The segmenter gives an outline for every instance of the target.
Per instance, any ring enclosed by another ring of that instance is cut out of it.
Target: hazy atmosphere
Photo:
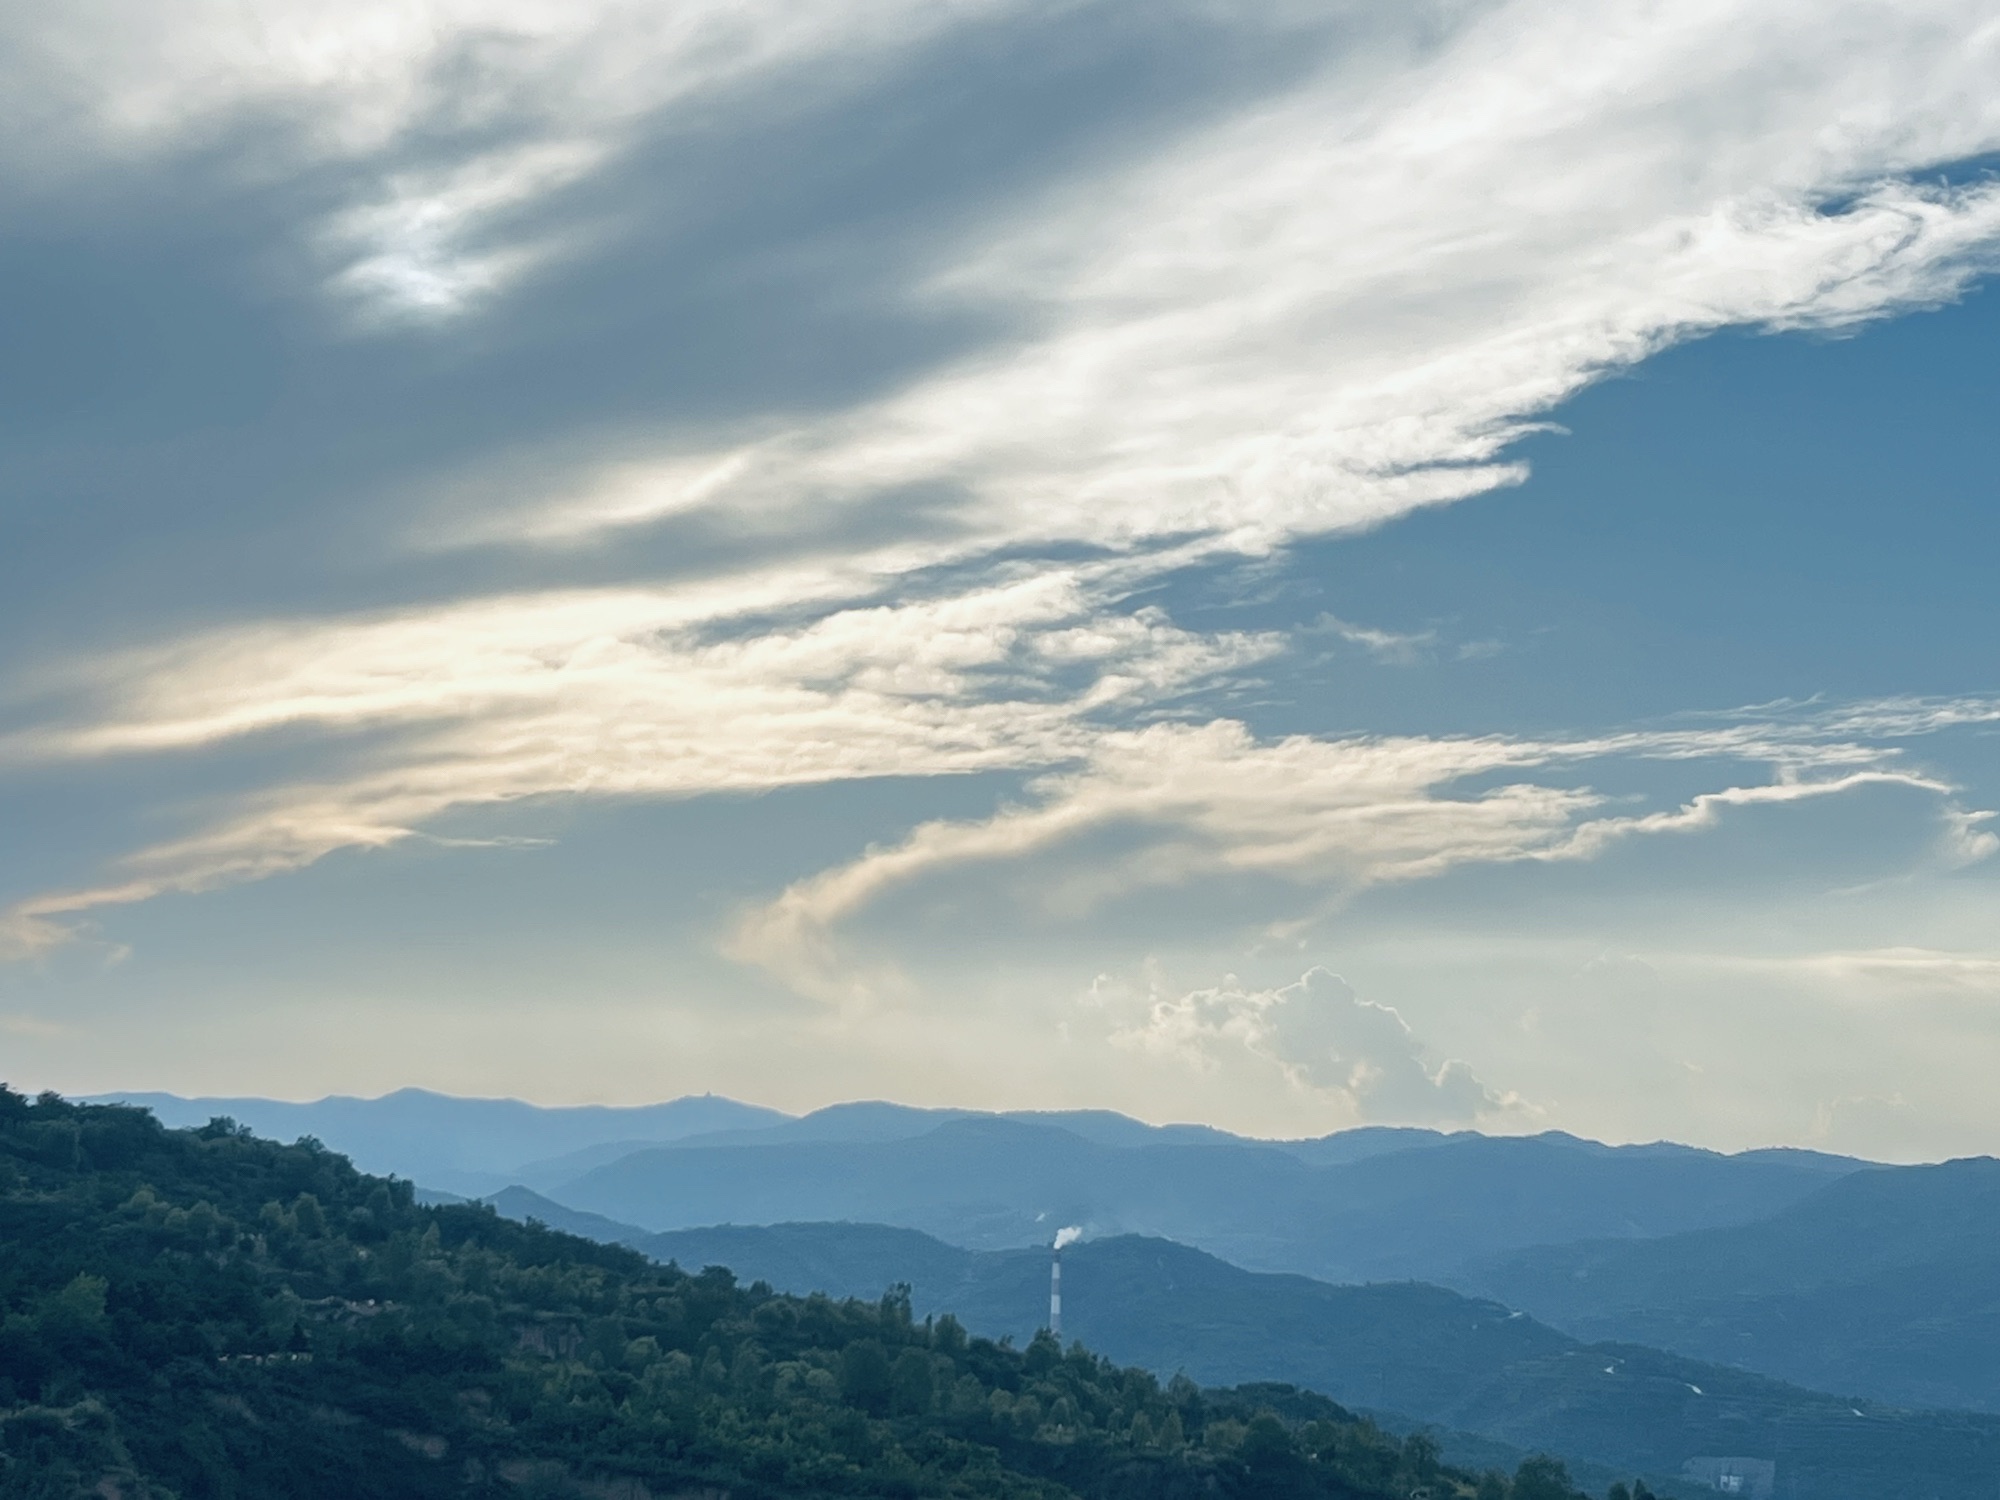
[[[992,1109],[1098,1108],[1282,1137],[1381,1123],[1931,1160],[2000,1149],[2000,688],[1994,592],[2000,420],[2000,18],[1971,0],[1679,3],[898,0],[73,4],[0,13],[0,1074],[17,1088],[307,1098],[414,1087],[548,1104],[640,1104],[709,1091],[794,1113],[857,1097]]]

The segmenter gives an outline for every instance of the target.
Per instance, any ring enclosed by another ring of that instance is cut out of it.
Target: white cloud
[[[1397,665],[1412,665],[1422,660],[1427,652],[1437,644],[1437,632],[1433,630],[1418,632],[1396,632],[1346,621],[1328,613],[1324,613],[1301,634],[1320,633],[1329,634],[1350,644],[1360,646],[1383,663]]]
[[[29,913],[16,910],[0,914],[0,961],[15,962],[36,957],[65,941],[66,935],[58,928]]]
[[[1046,775],[1032,789],[1036,800],[978,822],[930,822],[903,841],[796,884],[766,906],[744,915],[729,943],[731,954],[770,969],[807,994],[853,999],[867,990],[837,941],[838,929],[890,894],[953,870],[1040,861],[1112,830],[1141,835],[1124,853],[1090,853],[1081,872],[1036,883],[1050,914],[1075,920],[1106,899],[1207,876],[1269,875],[1337,890],[1432,875],[1465,861],[1517,859],[1559,847],[1580,815],[1599,801],[1595,794],[1520,783],[1457,799],[1440,793],[1468,775],[1543,761],[1544,749],[1500,740],[1318,740],[1302,736],[1260,745],[1241,723],[1223,720],[1197,726],[1169,724],[1096,736],[1080,769]]]
[[[1248,992],[1232,980],[1219,987],[1152,1001],[1141,1023],[1113,1033],[1115,1044],[1149,1054],[1178,1057],[1206,1067],[1224,1066],[1245,1052],[1277,1066],[1294,1087],[1340,1098],[1356,1120],[1417,1124],[1466,1123],[1511,1109],[1516,1103],[1485,1086],[1464,1062],[1450,1059],[1434,1066],[1425,1060],[1425,1048],[1394,1008],[1363,999],[1342,978],[1316,966],[1294,983],[1270,990]]]
[[[0,1034],[39,1040],[62,1037],[66,1034],[67,1028],[34,1016],[0,1014]]]
[[[0,743],[0,763],[192,752],[277,732],[308,732],[334,764],[330,775],[245,791],[207,828],[135,851],[103,883],[22,900],[5,913],[5,948],[19,956],[64,942],[69,917],[174,891],[197,891],[295,869],[336,850],[389,847],[450,810],[551,795],[685,796],[871,777],[1044,769],[1026,801],[979,822],[922,824],[905,841],[803,881],[740,921],[728,946],[808,993],[847,999],[864,992],[838,931],[885,897],[947,870],[1063,861],[1109,831],[1130,836],[1119,853],[1096,852],[1039,888],[1050,912],[1070,919],[1109,899],[1198,879],[1272,877],[1327,900],[1370,885],[1422,879],[1465,864],[1593,857],[1618,839],[1709,829],[1729,808],[1796,802],[1891,783],[1949,798],[1950,784],[1898,763],[1892,747],[1838,735],[1854,726],[1917,735],[2000,717],[1992,702],[1858,706],[1573,739],[1372,737],[1259,739],[1235,720],[1122,727],[1123,720],[1269,658],[1281,643],[1270,635],[1192,635],[1152,608],[1113,613],[1103,584],[1118,570],[1045,573],[938,600],[821,610],[803,623],[775,626],[758,611],[854,587],[843,572],[783,571],[675,591],[638,589],[527,596],[354,620],[254,626],[74,666],[57,676],[90,692],[83,706]],[[1672,808],[1630,814],[1565,778],[1589,763],[1634,759],[1763,763],[1769,782],[1726,785]],[[1947,842],[1957,851],[1984,816],[1944,802]]]
[[[385,312],[436,314],[461,310],[555,248],[508,241],[505,216],[604,168],[641,133],[699,121],[736,92],[784,80],[761,101],[767,111],[865,87],[880,66],[948,29],[1015,11],[1040,16],[1065,6],[1016,0],[772,0],[685,0],[669,6],[609,0],[360,0],[332,7],[295,0],[196,0],[167,9],[130,0],[81,0],[58,8],[17,9],[0,21],[0,118],[27,148],[0,154],[0,172],[19,180],[80,175],[101,164],[146,163],[227,143],[241,151],[244,176],[268,182],[334,164],[349,170],[353,196],[307,232],[334,261],[334,285]]]
[[[238,629],[170,648],[96,663],[97,715],[0,743],[0,762],[192,750],[288,728],[362,737],[334,777],[240,794],[232,814],[195,834],[129,855],[111,882],[19,902],[6,916],[9,946],[25,952],[62,940],[58,918],[172,891],[200,890],[298,868],[340,848],[385,848],[449,809],[553,794],[683,796],[838,780],[1040,767],[1085,753],[1095,712],[1158,699],[1270,653],[1272,642],[1252,635],[1193,637],[1151,610],[1106,614],[1084,580],[1047,574],[944,600],[839,610],[801,626],[710,638],[717,621],[694,593],[615,592],[556,595],[324,625]],[[744,608],[750,595],[731,591],[730,608]]]
[[[1511,2],[1393,7],[1159,7],[1160,27],[1201,19],[1289,37],[1315,64],[1301,80],[1226,115],[1158,123],[1154,147],[1083,153],[994,198],[963,233],[921,251],[913,301],[974,310],[1012,336],[885,399],[803,425],[772,416],[749,447],[675,440],[618,466],[637,480],[608,502],[559,485],[538,510],[490,524],[526,540],[642,520],[690,504],[688,477],[736,469],[699,502],[732,511],[863,500],[890,485],[959,484],[972,497],[971,546],[1082,539],[1124,545],[1197,531],[1247,549],[1370,524],[1519,477],[1501,451],[1527,422],[1595,375],[1723,325],[1833,326],[1951,297],[1992,260],[2000,193],[1915,185],[1909,174],[2000,146],[2000,36],[1979,0],[1573,4]],[[50,138],[74,143],[58,169],[246,141],[245,174],[267,180],[339,162],[351,187],[307,233],[330,259],[333,285],[391,311],[460,311],[589,231],[516,212],[610,169],[639,140],[669,138],[687,155],[711,149],[726,104],[761,117],[864,91],[925,43],[970,27],[1034,30],[1089,5],[1048,0],[811,0],[644,5],[620,0],[235,5],[212,0],[166,11],[120,0],[89,0],[0,22],[14,139],[37,142],[6,164],[16,174],[48,170]]]
[[[375,316],[433,318],[458,314],[559,253],[577,230],[482,246],[478,232],[484,222],[531,198],[577,181],[602,164],[605,150],[587,142],[561,142],[528,146],[440,170],[400,172],[385,181],[381,198],[337,212],[324,226],[319,240],[325,255],[339,267],[332,285],[354,297]]]
[[[21,902],[4,920],[17,950],[52,942],[66,913],[295,868],[336,848],[388,845],[448,809],[548,794],[678,796],[854,777],[1043,771],[1029,803],[977,824],[926,824],[902,844],[798,885],[743,925],[738,949],[801,975],[849,916],[929,870],[1036,855],[1110,826],[1146,829],[1146,850],[1097,872],[1098,896],[1209,872],[1260,873],[1327,890],[1424,877],[1468,862],[1587,857],[1618,837],[1700,830],[1735,806],[1818,797],[1888,780],[1946,794],[1942,781],[1895,765],[1874,742],[1993,705],[1883,704],[1804,727],[1779,715],[1596,739],[1257,739],[1237,723],[1147,724],[1179,694],[1272,654],[1269,638],[1199,636],[1128,604],[1133,588],[1196,559],[1362,528],[1519,479],[1506,445],[1581,384],[1676,341],[1725,326],[1832,328],[1953,297],[1995,259],[2000,187],[1920,184],[1922,170],[2000,146],[2000,24],[1975,0],[1509,3],[1353,8],[1315,42],[1311,7],[1203,11],[1327,48],[1281,91],[1050,166],[1028,188],[997,191],[959,234],[927,226],[907,297],[918,311],[976,312],[988,344],[817,418],[751,411],[717,439],[660,412],[655,434],[565,465],[528,503],[501,496],[462,535],[537,548],[705,511],[767,550],[741,573],[610,590],[535,591],[316,620],[250,624],[49,671],[85,692],[0,748],[12,760],[194,752],[281,729],[313,747],[319,775],[242,794],[213,825],[134,853],[99,886]],[[1034,27],[1068,6],[988,0],[653,5],[538,1],[154,6],[97,0],[0,21],[15,139],[72,141],[56,171],[252,140],[245,180],[338,162],[353,187],[305,232],[336,250],[333,281],[393,309],[459,312],[566,243],[507,215],[600,172],[634,141],[671,136],[693,152],[723,98],[770,111],[865,86],[910,49],[965,24]],[[1622,814],[1544,770],[1618,756],[1758,761],[1768,783],[1722,783],[1674,810]],[[841,542],[841,519],[902,493],[957,496],[947,518],[893,509],[889,541]],[[1981,858],[1994,837],[1961,812],[1953,849]],[[1081,543],[1116,555],[1090,567],[1035,559]],[[940,563],[972,575],[937,598]],[[823,553],[786,565],[809,528]]]
[[[2000,836],[1985,826],[1997,816],[1993,810],[1947,809],[1939,841],[1941,856],[1950,867],[1961,868],[1982,862],[2000,851]]]
[[[2000,957],[1990,953],[1943,951],[1913,947],[1891,947],[1806,954],[1802,956],[1768,961],[1768,966],[1851,983],[1860,982],[1876,995],[1900,995],[1912,993],[1953,993],[1986,996],[2000,995]]]
[[[973,308],[1024,333],[862,407],[714,450],[677,448],[649,464],[635,456],[617,502],[586,506],[561,493],[509,522],[524,541],[685,510],[700,474],[705,506],[769,514],[930,484],[965,493],[965,531],[946,551],[1081,541],[1133,549],[1195,534],[1253,552],[1305,535],[1352,530],[1519,479],[1503,448],[1532,420],[1591,379],[1682,339],[1724,326],[1832,327],[1950,298],[1994,260],[2000,188],[1915,185],[1904,172],[2000,145],[2000,39],[1979,6],[1572,5],[1517,3],[1455,13],[1435,48],[1357,42],[1292,91],[1204,130],[1167,139],[1156,157],[1107,173],[1099,163],[1026,204],[1011,200],[938,263],[919,300]]]
[[[1368,886],[1428,878],[1466,864],[1593,858],[1618,840],[1647,835],[1685,835],[1714,827],[1728,809],[1802,802],[1881,785],[1905,786],[1946,799],[1950,784],[1895,764],[1891,749],[1825,737],[1818,724],[1766,722],[1577,739],[1294,737],[1261,742],[1240,723],[1221,719],[1204,725],[1167,724],[1097,734],[1081,767],[1039,778],[1031,801],[979,821],[925,823],[903,842],[797,883],[774,901],[744,916],[729,944],[733,955],[769,968],[805,993],[850,998],[868,983],[852,972],[836,933],[882,900],[956,870],[1040,863],[1036,889],[1050,914],[1075,922],[1105,901],[1156,887],[1261,876],[1291,883],[1316,907]],[[1773,780],[1701,793],[1678,807],[1640,814],[1610,812],[1605,797],[1586,786],[1550,784],[1550,773],[1631,758],[1717,762],[1717,775],[1738,774],[1745,759],[1773,767]],[[1114,830],[1125,836],[1115,853],[1090,842]]]

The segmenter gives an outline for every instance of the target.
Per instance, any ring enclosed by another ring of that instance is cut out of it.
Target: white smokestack
[[[1052,1335],[1059,1343],[1062,1335],[1061,1320],[1061,1269],[1060,1250],[1059,1246],[1052,1251],[1049,1326]]]
[[[1063,1248],[1079,1239],[1082,1231],[1077,1227],[1065,1227],[1058,1232],[1053,1243],[1052,1251],[1049,1327],[1052,1337],[1060,1341],[1062,1335],[1061,1316],[1061,1252]]]

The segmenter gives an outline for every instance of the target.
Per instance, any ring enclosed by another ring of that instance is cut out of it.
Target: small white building
[[[1740,1497],[1744,1500],[1771,1500],[1775,1487],[1776,1463],[1771,1460],[1741,1457],[1697,1457],[1687,1460],[1682,1467],[1682,1477],[1723,1494]]]

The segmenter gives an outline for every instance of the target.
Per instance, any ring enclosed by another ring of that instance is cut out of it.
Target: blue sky
[[[809,5],[493,5],[195,6],[179,24],[104,0],[0,35],[10,122],[0,259],[0,1018],[6,1075],[30,1086],[310,1095],[419,1085],[564,1103],[716,1090],[796,1109],[858,1095],[991,1106],[1096,1105],[1276,1134],[1387,1120],[1744,1145],[1789,1141],[1909,1158],[1994,1148],[1996,896],[1995,456],[2000,40],[1977,4],[1453,5],[1403,7],[823,0]]]

